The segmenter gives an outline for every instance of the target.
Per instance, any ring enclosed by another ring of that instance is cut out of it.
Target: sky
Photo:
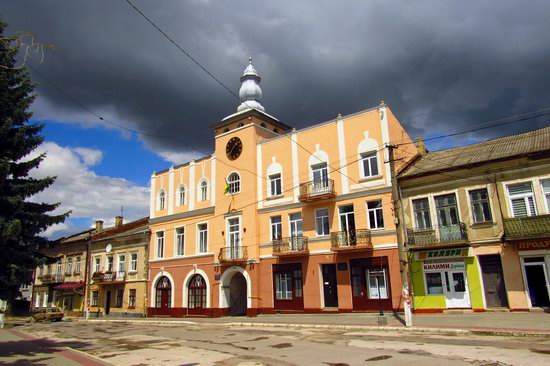
[[[130,0],[189,54],[235,94],[228,92],[139,15],[125,0],[68,1],[40,0],[0,0],[0,16],[8,25],[5,35],[31,31],[35,41],[55,46],[46,48],[42,64],[38,54],[26,60],[38,96],[32,107],[34,122],[44,123],[45,143],[35,152],[47,152],[47,157],[35,176],[57,175],[55,184],[36,198],[48,202],[63,202],[58,211],[73,210],[70,220],[49,229],[46,235],[52,238],[74,233],[101,218],[109,226],[122,211],[126,221],[148,215],[150,174],[213,152],[213,131],[209,126],[236,111],[240,76],[252,51],[254,65],[262,78],[263,104],[269,114],[298,129],[378,105],[382,99],[390,106],[412,138],[436,136],[463,131],[500,119],[550,108],[550,42],[550,1],[481,0],[473,1],[365,1],[288,1]],[[429,142],[428,149],[436,150],[548,126],[550,115]],[[141,136],[112,124],[147,133]]]

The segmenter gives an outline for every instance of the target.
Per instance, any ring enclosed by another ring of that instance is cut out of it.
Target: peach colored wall
[[[389,129],[390,142],[398,147],[394,152],[394,158],[396,159],[395,166],[398,171],[407,163],[414,158],[418,151],[415,145],[394,114],[389,107],[386,110]]]

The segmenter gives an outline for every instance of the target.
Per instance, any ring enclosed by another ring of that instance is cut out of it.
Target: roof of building
[[[490,162],[513,158],[514,157],[537,154],[543,152],[550,152],[550,126],[524,133],[492,139],[482,142],[450,149],[428,152],[425,156],[421,156],[399,174],[399,178],[405,178],[432,174],[441,171],[470,167]]]
[[[149,217],[145,217],[137,220],[120,225],[105,229],[92,236],[91,240],[102,240],[102,239],[126,236],[141,232],[148,228],[149,221]]]

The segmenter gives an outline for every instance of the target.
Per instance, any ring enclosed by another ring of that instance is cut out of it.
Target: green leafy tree
[[[35,98],[34,87],[26,70],[16,66],[16,50],[14,37],[4,37],[5,24],[0,19],[0,299],[7,300],[9,304],[19,293],[19,286],[30,282],[32,270],[47,260],[40,252],[50,246],[51,242],[41,235],[49,226],[63,222],[70,212],[57,215],[51,214],[60,204],[33,202],[31,198],[51,185],[56,177],[48,177],[39,180],[28,175],[31,170],[37,168],[44,158],[45,153],[31,159],[30,155],[45,139],[40,135],[43,125],[30,122],[32,114],[28,109]]]

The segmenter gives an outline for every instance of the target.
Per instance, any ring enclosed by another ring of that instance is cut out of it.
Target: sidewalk
[[[167,324],[219,324],[245,326],[309,327],[335,329],[419,331],[423,332],[444,333],[450,332],[494,335],[550,337],[550,313],[539,313],[488,312],[484,313],[448,314],[418,314],[413,316],[413,328],[406,328],[402,321],[403,316],[386,313],[387,326],[378,326],[378,314],[368,313],[334,314],[292,314],[260,315],[256,317],[189,318],[114,319],[116,318],[89,320],[97,322],[110,321]]]
[[[38,338],[26,333],[12,328],[13,329],[0,329],[0,364],[5,365],[22,365],[67,366],[108,366],[109,364],[93,358],[83,353],[69,348],[64,345],[55,343],[47,340]],[[78,346],[74,344],[70,346]]]

